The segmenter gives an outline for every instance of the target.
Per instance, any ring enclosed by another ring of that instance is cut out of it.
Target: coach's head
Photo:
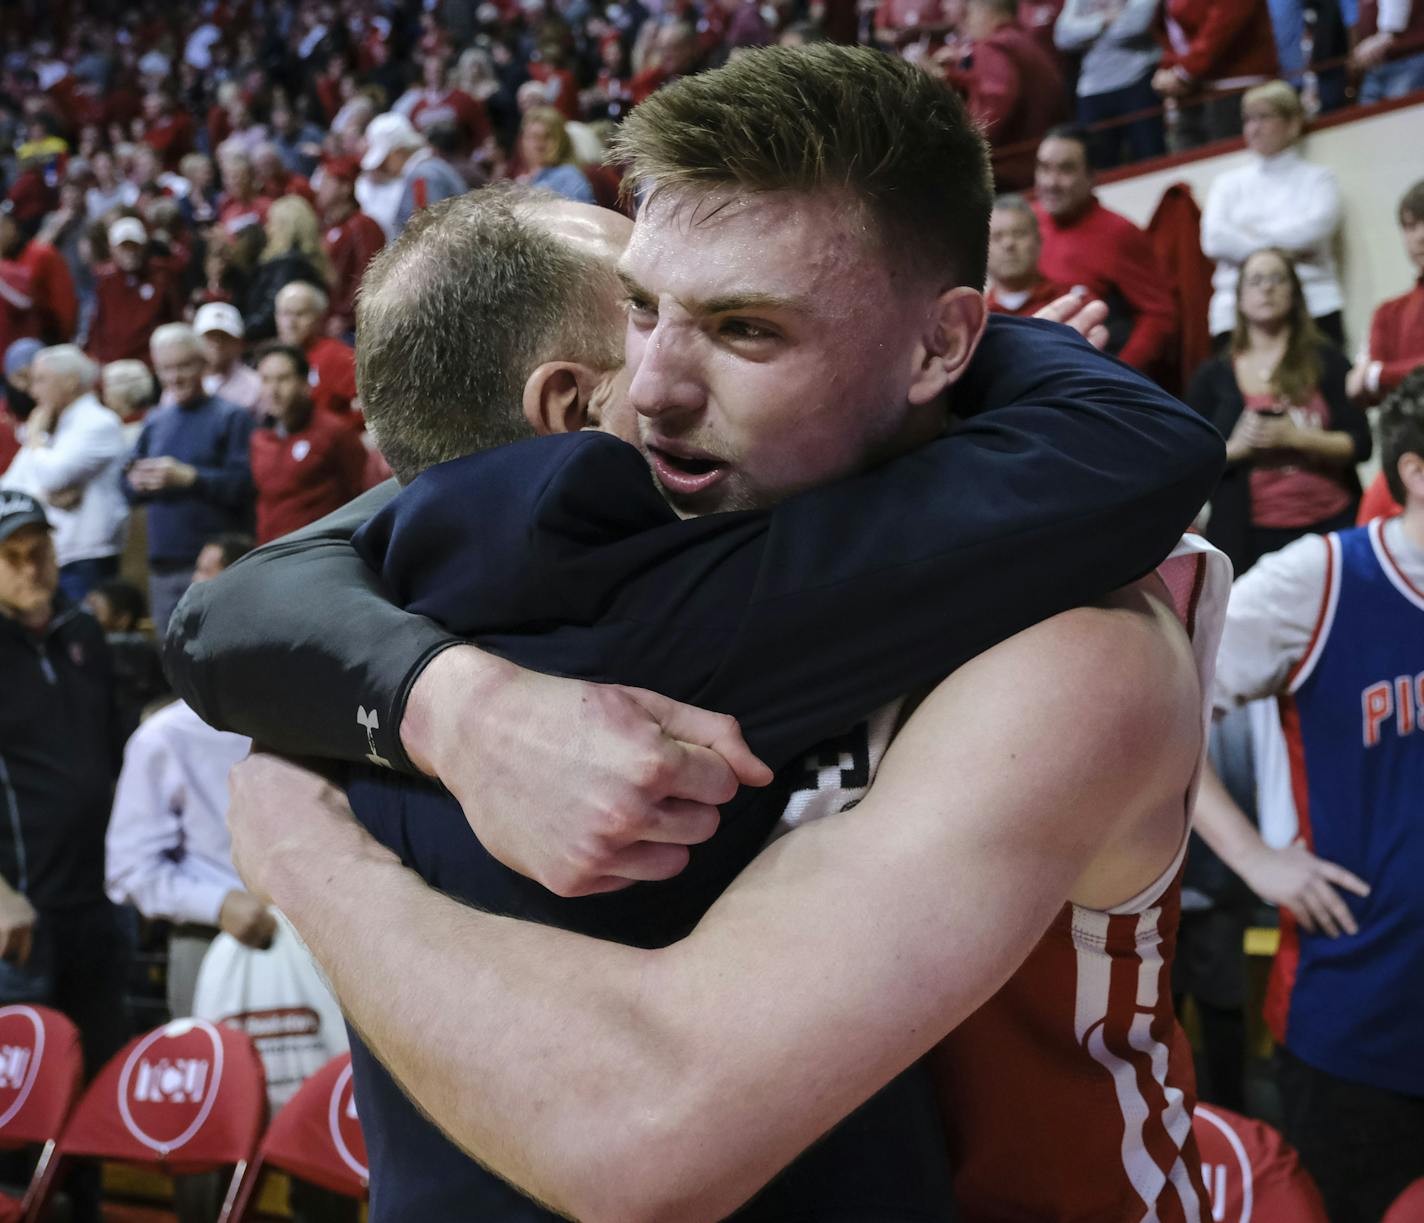
[[[356,376],[366,420],[393,472],[404,484],[432,465],[539,433],[582,427],[590,407],[597,409],[622,361],[622,320],[614,267],[632,226],[625,216],[526,188],[486,188],[437,203],[417,213],[395,241],[374,257],[363,278],[357,309]]]
[[[942,394],[964,369],[983,331],[985,308],[982,300],[992,188],[986,145],[954,93],[903,61],[875,51],[826,45],[755,50],[718,70],[682,79],[655,94],[632,113],[615,140],[615,156],[629,166],[628,184],[642,197],[641,210],[620,270],[629,300],[629,401],[638,413],[639,441],[669,502],[683,514],[763,505],[921,444],[944,428]]]

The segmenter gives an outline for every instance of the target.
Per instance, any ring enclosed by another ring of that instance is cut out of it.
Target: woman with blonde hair
[[[573,145],[563,115],[552,106],[535,106],[524,115],[520,131],[519,152],[525,171],[524,179],[532,185],[542,187],[577,202],[595,204],[597,200],[590,182],[576,162]]]
[[[326,252],[317,214],[302,196],[288,195],[277,199],[269,208],[265,224],[266,243],[248,289],[243,314],[246,325],[246,338],[253,342],[269,339],[275,335],[275,298],[281,288],[294,281],[302,281],[329,288],[333,278],[331,263]]]
[[[1309,313],[1318,328],[1339,346],[1344,344],[1341,308],[1344,301],[1333,248],[1341,216],[1340,192],[1332,171],[1307,161],[1298,150],[1306,116],[1297,91],[1285,81],[1272,81],[1248,90],[1242,97],[1243,131],[1250,158],[1248,164],[1219,175],[1211,185],[1202,217],[1202,250],[1216,262],[1209,314],[1210,333],[1219,340],[1230,334],[1236,325],[1237,284],[1243,262],[1252,252],[1271,245],[1288,252],[1299,274]]]
[[[1237,291],[1237,318],[1228,351],[1209,361],[1193,377],[1186,400],[1227,438],[1227,469],[1212,499],[1206,536],[1229,556],[1237,573],[1303,535],[1351,527],[1361,492],[1355,466],[1369,457],[1373,443],[1366,416],[1351,403],[1344,388],[1350,362],[1320,332],[1310,317],[1305,293],[1288,252],[1268,247],[1251,253],[1242,262]]]

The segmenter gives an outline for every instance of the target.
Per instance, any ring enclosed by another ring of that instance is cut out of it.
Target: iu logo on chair
[[[218,1033],[209,1022],[183,1019],[151,1033],[131,1050],[121,1070],[118,1092],[119,1113],[130,1136],[164,1157],[184,1146],[201,1129],[215,1103],[221,1082],[224,1050]]]
[[[32,1090],[44,1052],[45,1032],[40,1016],[28,1006],[19,1005],[0,1009],[0,1131],[23,1108]]]
[[[328,1116],[329,1131],[336,1151],[342,1161],[363,1184],[369,1182],[368,1156],[357,1112],[349,1058],[332,1086]]]

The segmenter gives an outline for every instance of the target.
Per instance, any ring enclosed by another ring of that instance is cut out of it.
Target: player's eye
[[[657,320],[657,310],[655,305],[647,299],[632,295],[624,297],[623,305],[630,319],[635,325],[646,327],[655,325]]]
[[[778,333],[767,325],[751,320],[736,318],[731,318],[722,321],[719,327],[719,333],[724,337],[732,340],[763,341],[778,338]]]

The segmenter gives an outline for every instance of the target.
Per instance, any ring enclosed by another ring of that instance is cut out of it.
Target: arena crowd
[[[599,414],[573,370],[616,368],[584,329],[579,363],[542,355],[540,388],[478,365],[480,348],[529,355],[511,335],[564,307],[601,319],[603,290],[520,229],[522,210],[579,205],[556,235],[622,247],[636,202],[617,135],[642,102],[766,47],[868,44],[957,94],[991,146],[986,297],[995,316],[1056,318],[1094,300],[1093,343],[1189,406],[1224,438],[1226,465],[1196,524],[1236,573],[1209,700],[1215,716],[1184,873],[1169,1000],[1193,1034],[1200,1148],[1219,1130],[1257,1173],[1255,1218],[1346,1223],[1424,1219],[1424,1066],[1416,1048],[1424,933],[1413,870],[1424,866],[1424,144],[1401,150],[1417,181],[1396,200],[1369,200],[1368,225],[1396,236],[1414,288],[1386,302],[1347,302],[1339,256],[1344,184],[1301,144],[1313,120],[1344,108],[1424,99],[1424,3],[1419,0],[880,0],[524,0],[344,0],[176,5],[19,0],[0,25],[0,811],[0,1003],[47,1003],[76,1022],[88,1077],[158,1019],[309,1009],[315,1023],[297,1039],[260,1040],[273,1110],[349,1042],[339,1010],[286,918],[238,874],[228,824],[228,773],[252,748],[250,726],[166,675],[159,656],[171,622],[185,658],[195,623],[219,613],[200,589],[260,545],[319,550],[308,528],[369,491],[466,455],[429,425],[427,408],[495,385],[557,433]],[[1145,230],[1098,199],[1095,175],[1240,138],[1249,156],[1199,199],[1173,187]],[[358,540],[372,589],[453,629],[461,618],[394,562],[400,518]],[[356,698],[356,760],[416,768],[396,727],[417,690],[381,676],[396,698]],[[463,291],[455,281],[495,275],[464,233],[568,284],[568,302]],[[1264,1018],[1244,953],[1248,931],[1281,927]],[[179,1176],[173,1206],[183,1223],[218,1218],[214,1178]],[[694,499],[709,465],[678,451],[651,456],[660,480]],[[98,1172],[80,1166],[66,1179],[72,1219],[104,1218]],[[293,1189],[295,1218],[355,1218],[352,1203],[312,1185]],[[396,285],[431,294],[426,332],[401,329],[386,303]],[[255,601],[234,612],[279,637],[283,608]],[[480,321],[437,340],[443,299]],[[291,608],[311,618],[362,619],[355,603]],[[434,505],[414,516],[433,537],[450,526]],[[489,446],[524,437],[523,420],[480,437]],[[658,311],[629,280],[629,319]],[[371,620],[370,649],[408,626]],[[1369,334],[1347,334],[1346,315],[1369,309]],[[317,732],[281,750],[324,756]],[[357,1074],[385,1073],[358,1040]],[[1211,1190],[1219,1219],[1228,1193],[1225,1165]],[[23,1182],[34,1162],[18,1160],[0,1178]],[[412,637],[425,662],[447,643]]]

